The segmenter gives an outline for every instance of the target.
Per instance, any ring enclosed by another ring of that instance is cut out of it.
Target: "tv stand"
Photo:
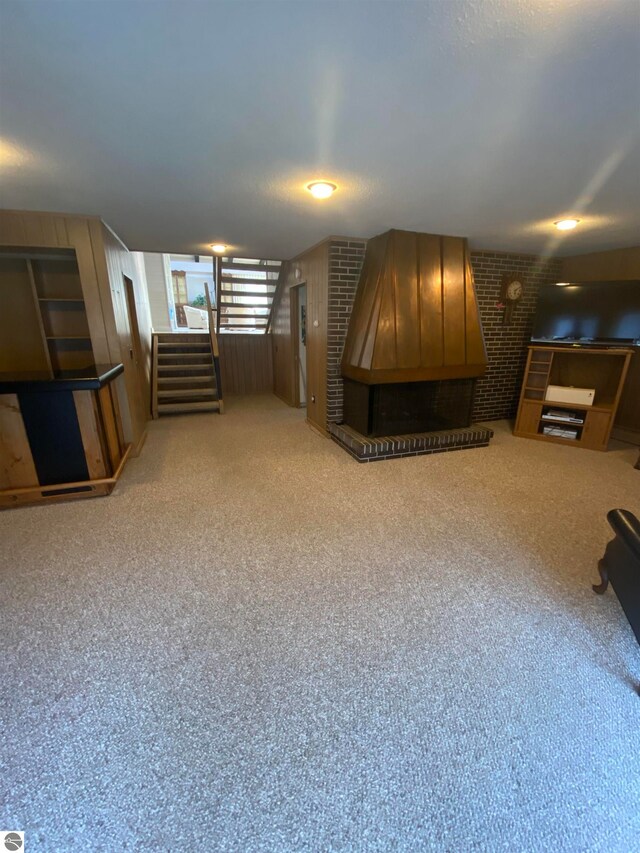
[[[606,450],[633,351],[627,348],[615,347],[535,344],[530,346],[526,365],[514,435],[600,451]],[[548,385],[596,389],[592,406],[546,399]]]

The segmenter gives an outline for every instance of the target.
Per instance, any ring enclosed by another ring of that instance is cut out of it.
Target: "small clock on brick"
[[[524,286],[521,278],[515,275],[507,275],[503,282],[501,292],[501,299],[505,306],[504,310],[503,321],[505,325],[510,324],[512,320],[512,316],[516,306],[522,298],[524,294]]]

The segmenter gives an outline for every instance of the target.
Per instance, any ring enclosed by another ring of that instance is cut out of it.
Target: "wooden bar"
[[[53,377],[48,373],[0,374],[0,509],[46,501],[95,496],[109,494],[120,474],[132,445],[125,445],[116,394],[113,390],[113,382],[124,370],[122,364],[97,366],[79,371],[53,371]]]

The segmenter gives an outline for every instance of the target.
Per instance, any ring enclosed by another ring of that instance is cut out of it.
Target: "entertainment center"
[[[536,315],[528,354],[514,435],[602,451],[606,451],[632,358],[637,362],[640,344],[640,281],[634,280],[611,281],[559,282],[540,287]]]
[[[633,350],[629,348],[612,348],[572,346],[550,346],[530,345],[514,434],[518,436],[570,445],[602,451],[606,450]],[[560,386],[564,389],[581,389],[594,391],[592,404],[554,400],[554,389]]]

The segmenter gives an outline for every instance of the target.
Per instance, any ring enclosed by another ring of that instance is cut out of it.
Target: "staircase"
[[[281,262],[277,260],[221,257],[218,327],[217,331],[247,333],[251,332],[266,333],[269,323],[271,309],[279,278]]]
[[[208,332],[179,334],[169,333],[153,333],[153,363],[152,414],[154,418],[164,414],[216,411],[222,413],[223,403],[219,392],[220,386],[219,368],[217,362],[217,353],[212,352],[212,340]]]

